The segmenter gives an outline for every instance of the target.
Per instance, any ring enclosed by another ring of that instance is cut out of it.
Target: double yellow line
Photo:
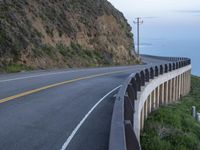
[[[49,85],[39,88],[28,91],[21,93],[11,96],[1,99],[0,98],[0,103],[2,103],[18,98],[28,95],[38,92],[43,91],[41,90],[45,90],[51,88],[52,88],[66,84],[82,80],[90,79],[93,78],[103,76],[114,74],[121,73],[128,71],[130,71],[130,69],[126,69],[128,70],[118,71],[116,71],[105,73],[93,75],[88,76],[74,79],[61,82]]]

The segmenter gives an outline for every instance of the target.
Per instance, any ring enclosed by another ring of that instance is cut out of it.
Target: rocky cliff
[[[131,51],[133,48],[133,37],[130,26],[127,22],[122,13],[117,10],[106,0],[0,0],[0,66],[1,70],[5,70],[9,66],[20,66],[26,68],[38,68],[61,67],[78,67],[111,65],[128,64],[134,63],[135,58],[131,55]]]

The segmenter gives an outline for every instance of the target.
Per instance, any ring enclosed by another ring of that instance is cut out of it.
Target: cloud
[[[190,13],[199,14],[200,12],[200,10],[178,10],[175,12],[184,13]]]

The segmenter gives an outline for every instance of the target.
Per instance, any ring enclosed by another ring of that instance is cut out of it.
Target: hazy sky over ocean
[[[181,56],[188,57],[192,58],[193,66],[193,74],[200,76],[200,71],[199,67],[200,63],[200,0],[108,0],[118,9],[123,12],[128,21],[133,28],[134,35],[136,30],[134,23],[133,25],[134,18],[139,17],[143,19],[144,23],[141,27],[141,51],[142,53],[158,55],[175,56]]]

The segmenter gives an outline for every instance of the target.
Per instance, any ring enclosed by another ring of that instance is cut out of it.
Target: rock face
[[[134,50],[133,41],[133,37],[130,26],[127,22],[122,13],[117,10],[106,0],[0,0],[0,68],[12,64],[19,64],[33,68],[65,67],[97,66],[108,65],[130,64],[134,63],[135,58],[131,54],[131,50]]]

